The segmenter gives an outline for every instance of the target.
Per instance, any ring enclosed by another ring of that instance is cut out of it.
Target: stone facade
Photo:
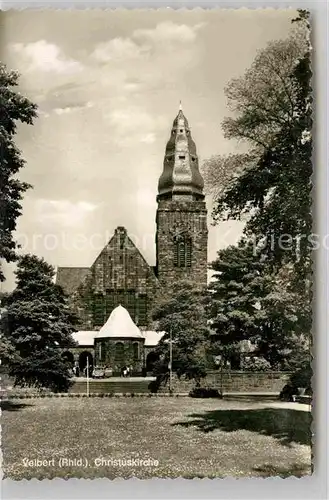
[[[156,220],[156,265],[157,275],[162,286],[170,290],[173,284],[185,280],[190,280],[201,286],[207,286],[207,241],[208,237],[207,224],[207,213],[203,191],[204,183],[199,170],[196,146],[192,138],[188,122],[181,109],[173,123],[170,136],[166,148],[162,174],[159,179],[157,200],[158,206]]]
[[[144,339],[137,339],[118,338],[114,339],[95,339],[95,365],[102,365],[109,366],[113,368],[114,373],[120,373],[121,368],[125,365],[131,367],[132,374],[141,374],[145,365],[144,356]]]
[[[128,310],[133,321],[141,328],[147,327],[151,322],[151,316],[152,302],[158,288],[158,282],[153,269],[147,263],[128,235],[126,229],[118,226],[113,237],[105,247],[95,261],[90,270],[72,297],[72,303],[81,320],[81,329],[88,330],[97,329],[105,323],[113,309],[120,304]]]
[[[159,198],[156,222],[157,230],[156,237],[157,267],[157,275],[162,286],[170,288],[172,284],[185,280],[188,280],[205,287],[207,284],[207,213],[204,201],[200,201],[163,199]]]
[[[173,122],[169,140],[166,147],[162,173],[159,179],[157,200],[158,206],[156,217],[156,268],[150,266],[129,237],[124,227],[117,227],[114,234],[90,268],[58,268],[57,281],[70,295],[72,305],[80,320],[79,330],[87,331],[99,329],[118,305],[125,307],[129,312],[134,323],[142,330],[153,329],[152,318],[152,309],[156,300],[171,288],[173,284],[183,280],[190,280],[202,286],[207,285],[207,214],[203,191],[203,180],[199,171],[196,147],[192,138],[188,122],[181,109]],[[112,348],[109,347],[106,356],[113,362]],[[127,352],[134,349],[127,343]],[[132,360],[131,356],[127,354],[128,358]]]
[[[254,394],[260,393],[263,399],[266,392],[269,397],[276,398],[288,381],[290,374],[285,372],[266,372],[262,373],[248,372],[233,372],[223,374],[223,379],[221,382],[219,373],[209,373],[207,377],[202,381],[202,387],[209,387],[219,390],[223,389],[223,393],[227,398],[230,393],[240,393],[247,398]],[[149,380],[144,380],[139,379],[136,382],[129,380],[127,384],[123,378],[122,382],[116,379],[115,381],[109,380],[90,382],[90,392],[101,393],[149,393]],[[174,374],[172,382],[173,394],[188,394],[195,386],[195,381],[183,378],[179,380]],[[86,392],[86,381],[76,381],[69,392],[79,393]],[[161,386],[159,393],[164,394],[169,392],[169,387],[167,383],[165,386]]]
[[[244,371],[226,371],[222,374],[218,371],[210,371],[207,375],[201,382],[201,387],[209,387],[217,389],[227,393],[233,392],[258,393],[262,392],[275,393],[279,393],[287,383],[289,379],[290,373],[286,372],[245,372]],[[172,380],[172,388],[174,393],[188,393],[196,386],[195,381],[191,380],[187,380],[184,378],[178,379],[174,373]],[[160,387],[160,392],[168,392],[168,384]]]

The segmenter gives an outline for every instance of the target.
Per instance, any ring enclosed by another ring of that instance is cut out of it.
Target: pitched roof
[[[120,305],[114,309],[106,322],[100,330],[95,336],[95,338],[127,338],[138,338],[142,339],[144,338],[139,328],[135,324],[131,318],[129,312],[123,307]]]
[[[94,340],[98,333],[98,331],[79,331],[72,333],[73,339],[77,342],[79,347],[86,346],[94,346]],[[153,347],[157,346],[159,342],[165,333],[166,332],[148,331],[143,331],[142,334],[145,340],[144,346],[149,347]]]
[[[153,347],[157,346],[159,342],[165,333],[166,332],[148,331],[143,331],[143,335],[145,339],[145,343],[144,346],[149,347]]]
[[[71,294],[75,291],[83,279],[87,274],[90,268],[84,267],[58,267],[56,277],[56,283],[62,287],[66,293]]]
[[[79,331],[77,332],[73,332],[72,335],[73,339],[78,343],[78,346],[93,346],[94,344],[94,339],[97,332],[98,331]]]
[[[145,265],[150,272],[150,276],[158,283],[158,279],[156,275],[156,266],[150,266],[143,254],[136,245],[129,235],[126,228],[122,226],[118,226],[115,230],[114,233],[97,258],[103,253],[106,248],[114,244],[118,249],[117,241],[120,241],[120,238],[123,238],[124,244],[130,248],[130,249],[134,249]],[[96,258],[93,265],[94,265],[97,260]]]

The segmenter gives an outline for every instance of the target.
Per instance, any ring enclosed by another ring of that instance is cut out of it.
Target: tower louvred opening
[[[191,267],[192,253],[192,241],[191,236],[185,235],[183,236],[179,236],[174,239],[174,265],[177,267]]]

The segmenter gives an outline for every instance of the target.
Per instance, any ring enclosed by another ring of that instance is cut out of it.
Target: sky
[[[166,143],[181,100],[184,113],[189,122],[201,164],[210,156],[238,151],[241,146],[234,141],[225,139],[221,127],[222,119],[230,115],[224,89],[231,79],[241,76],[252,63],[258,51],[266,46],[269,41],[287,37],[297,11],[281,9],[224,9],[198,10],[73,10],[7,11],[1,13],[2,48],[1,60],[21,74],[19,91],[38,105],[38,116],[33,126],[18,125],[17,143],[27,164],[19,177],[34,186],[24,196],[23,213],[18,222],[16,237],[24,252],[34,253],[56,266],[90,266],[118,226],[124,226],[151,266],[155,264],[155,224],[157,184],[161,174]],[[209,261],[214,259],[219,249],[238,242],[243,227],[241,222],[227,221],[213,227],[211,219],[211,199],[206,197],[209,214]],[[9,290],[14,286],[13,265],[5,267],[7,277],[2,289]]]

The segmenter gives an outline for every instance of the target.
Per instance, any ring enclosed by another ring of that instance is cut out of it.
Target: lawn
[[[186,398],[46,398],[2,402],[2,436],[3,468],[5,476],[14,479],[30,478],[77,477],[91,478],[98,477],[137,477],[141,478],[162,477],[221,477],[230,476],[241,477],[279,475],[285,476],[310,474],[311,451],[310,412],[301,405],[280,403],[190,399]],[[36,459],[50,461],[47,465],[41,466],[26,464],[26,460]],[[60,458],[72,459],[70,463],[59,465]],[[136,459],[150,461],[142,464]]]

